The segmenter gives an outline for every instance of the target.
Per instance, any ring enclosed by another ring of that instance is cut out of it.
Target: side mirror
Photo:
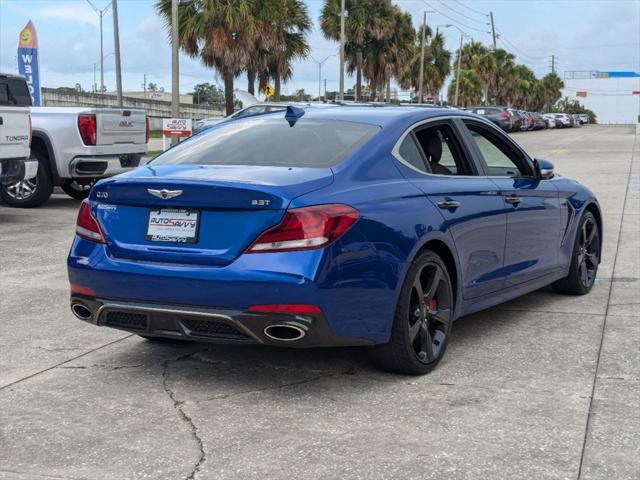
[[[553,178],[554,174],[554,165],[550,162],[548,160],[535,158],[534,161],[534,165],[536,176],[541,179],[549,179]]]

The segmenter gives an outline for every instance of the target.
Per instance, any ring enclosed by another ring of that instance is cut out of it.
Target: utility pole
[[[492,10],[490,13],[491,26],[492,30],[493,47],[494,51],[495,51],[497,47],[496,44],[496,36],[495,31],[494,20]]]
[[[346,10],[345,0],[341,0],[340,25],[340,66],[339,89],[339,100],[342,101],[344,100],[344,73],[345,51],[345,8]]]
[[[143,88],[145,100],[147,97],[147,83],[146,79],[147,75],[145,74],[143,74]]]
[[[433,11],[425,11],[423,15],[422,35],[421,42],[420,72],[419,81],[419,98],[418,103],[423,103],[423,94],[424,72],[424,67],[425,47],[426,25],[426,17],[427,13],[436,13]]]
[[[424,66],[425,46],[426,24],[426,10],[423,15],[423,21],[421,41],[421,50],[419,76],[419,96],[418,103],[421,104],[423,103],[423,93],[424,71]]]
[[[179,31],[178,0],[172,0],[171,5],[172,21],[171,26],[172,60],[172,118],[179,118],[180,113],[179,108]],[[172,135],[172,144],[178,143],[179,139],[179,135]]]
[[[99,16],[100,26],[100,80],[100,92],[103,92],[105,90],[104,85],[104,69],[103,56],[104,58],[103,49],[103,18],[111,4],[111,2],[106,6],[102,9],[100,9],[93,4],[90,0],[86,0],[90,5],[96,12]]]
[[[112,3],[113,23],[114,33],[115,60],[116,64],[116,75],[117,97],[118,106],[123,107],[122,89],[121,66],[120,51],[119,32],[118,21],[117,0],[113,0]]]
[[[458,107],[459,105],[458,101],[459,99],[459,87],[461,67],[462,48],[463,44],[463,36],[461,33],[460,45],[458,55],[458,61],[456,77],[455,101],[455,106]]]
[[[336,55],[332,54],[326,57],[321,61],[316,60],[312,55],[311,58],[318,66],[318,100],[320,103],[321,99],[321,91],[322,79],[321,72],[322,66],[327,60]],[[326,87],[325,90],[326,92]]]
[[[324,82],[324,97],[326,103],[327,98],[326,100],[327,83],[327,79],[325,77]]]
[[[553,53],[551,56],[551,73],[555,74],[555,56]]]

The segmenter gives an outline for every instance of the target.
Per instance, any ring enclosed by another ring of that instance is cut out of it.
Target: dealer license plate
[[[158,210],[150,210],[149,214],[147,230],[145,237],[146,241],[159,242],[192,243],[197,243],[199,212],[194,210],[178,209],[160,209]]]

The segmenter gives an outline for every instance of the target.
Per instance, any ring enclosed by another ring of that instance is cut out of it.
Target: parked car
[[[86,199],[93,184],[96,180],[127,171],[138,166],[142,156],[146,153],[149,136],[149,123],[144,110],[123,108],[66,107],[31,107],[31,98],[23,96],[19,100],[19,106],[30,108],[33,133],[31,153],[38,164],[36,177],[4,184],[0,188],[0,195],[5,203],[14,207],[35,207],[45,202],[52,194],[54,186],[60,186],[65,193],[76,199]]]
[[[543,114],[542,116],[546,123],[548,129],[549,128],[556,128],[561,126],[561,123],[559,119],[555,118],[555,114],[546,113],[548,114]]]
[[[543,118],[542,115],[536,112],[532,112],[531,115],[533,119],[533,130],[538,130],[547,128],[546,127],[546,123]]]
[[[560,113],[556,113],[558,114],[554,114],[556,119],[560,120],[561,127],[565,128],[573,126],[572,123],[572,119],[568,114]]]
[[[501,128],[505,131],[513,131],[513,124],[512,117],[507,108],[501,107],[470,107],[465,109],[465,110],[485,117]]]
[[[6,74],[0,74],[0,184],[18,181],[35,176],[38,163],[30,159],[31,131],[31,122],[28,108],[20,106],[23,97],[30,97],[24,78]]]
[[[525,123],[524,115],[523,115],[517,110],[509,108],[511,109],[506,109],[511,116],[512,120],[512,131],[522,131]]]
[[[588,124],[590,119],[588,114],[579,114],[578,116],[580,120],[581,124]]]
[[[533,159],[492,121],[464,111],[399,107],[343,107],[303,110],[290,107],[284,112],[244,118],[218,126],[184,141],[134,171],[98,182],[79,209],[75,237],[68,258],[72,311],[81,320],[134,333],[142,337],[298,347],[369,345],[376,360],[383,369],[420,375],[433,369],[444,356],[454,320],[551,284],[559,293],[587,294],[594,284],[602,249],[601,211],[595,196],[586,187],[555,173],[549,160]]]
[[[574,126],[578,127],[582,126],[582,121],[579,114],[571,114],[571,116],[574,122]]]

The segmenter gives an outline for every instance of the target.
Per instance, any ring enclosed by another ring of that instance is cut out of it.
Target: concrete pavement
[[[78,202],[57,194],[43,207],[32,210],[0,209],[0,479],[358,478],[475,479],[637,479],[640,475],[640,166],[640,140],[633,127],[588,126],[583,128],[522,133],[514,137],[533,155],[551,160],[559,173],[580,180],[596,192],[604,210],[604,258],[594,290],[585,297],[562,296],[545,289],[455,322],[447,356],[432,374],[417,378],[380,373],[369,365],[364,349],[292,350],[198,344],[154,344],[122,332],[93,327],[75,319],[69,311],[65,259],[73,231]]]

